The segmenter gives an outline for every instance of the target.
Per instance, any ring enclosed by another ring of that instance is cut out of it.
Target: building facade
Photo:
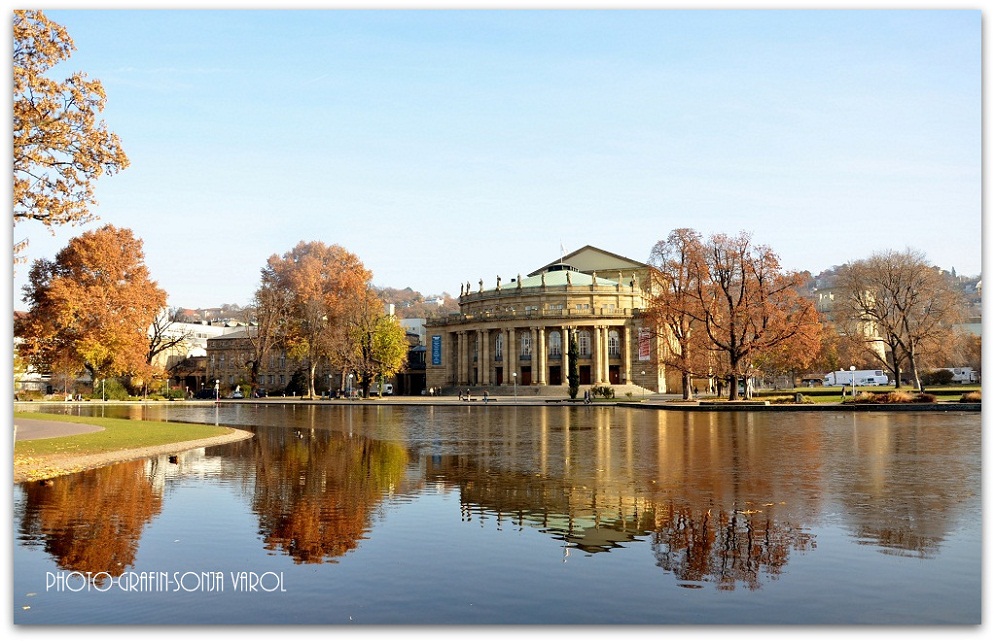
[[[445,392],[468,387],[483,387],[510,393],[513,389],[542,394],[566,393],[570,365],[569,347],[571,338],[577,339],[577,370],[581,387],[609,385],[623,392],[638,390],[667,392],[666,373],[658,355],[662,348],[651,328],[644,326],[641,312],[649,306],[650,266],[588,245],[529,274],[503,283],[498,276],[493,287],[486,288],[482,279],[474,289],[470,283],[462,284],[458,313],[426,321],[426,386]]]

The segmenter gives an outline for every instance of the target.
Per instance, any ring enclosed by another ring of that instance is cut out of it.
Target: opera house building
[[[640,315],[649,303],[650,266],[588,245],[528,274],[502,282],[500,276],[487,285],[482,281],[462,284],[459,300],[460,312],[426,321],[426,387],[449,394],[466,388],[503,395],[513,394],[566,395],[570,365],[569,342],[572,335],[577,341],[577,370],[581,390],[595,386],[611,386],[618,397],[628,392],[667,392],[667,376],[658,354],[663,344]],[[679,377],[672,384],[679,388]]]

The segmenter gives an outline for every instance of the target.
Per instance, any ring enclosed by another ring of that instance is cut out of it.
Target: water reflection
[[[25,496],[25,508],[20,520],[19,532],[21,543],[43,546],[61,569],[83,573],[106,573],[115,577],[132,567],[144,527],[162,510],[162,488],[156,488],[147,462],[137,461],[84,472],[62,478],[51,484],[28,483],[23,485]],[[101,583],[106,578],[99,576],[96,582]]]
[[[409,458],[407,451],[399,444],[345,436],[325,431],[296,429],[291,433],[264,430],[257,433],[253,478],[252,510],[258,515],[266,549],[282,551],[298,563],[320,563],[333,560],[355,548],[371,525],[371,518],[380,503],[402,486]]]
[[[792,556],[817,549],[814,527],[829,519],[844,524],[856,540],[897,555],[932,557],[960,519],[981,518],[976,495],[980,492],[980,421],[976,415],[777,414],[652,412],[602,407],[286,406],[221,408],[220,423],[252,427],[256,439],[209,449],[198,466],[177,467],[171,474],[185,477],[202,473],[210,460],[212,475],[232,481],[250,501],[265,550],[286,555],[298,564],[333,563],[375,534],[376,520],[396,498],[416,496],[428,487],[458,494],[461,524],[496,529],[533,529],[561,543],[563,554],[598,555],[647,541],[655,564],[683,586],[756,589],[784,572]],[[143,529],[163,508],[162,459],[113,466],[67,477],[50,487],[26,484],[19,533],[21,541],[41,543],[61,569],[86,571],[126,570],[132,564]],[[213,409],[170,410],[172,420],[215,422]]]

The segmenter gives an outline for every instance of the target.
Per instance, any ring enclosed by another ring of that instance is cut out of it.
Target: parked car
[[[215,392],[213,388],[203,388],[195,393],[194,398],[199,399],[215,399]]]

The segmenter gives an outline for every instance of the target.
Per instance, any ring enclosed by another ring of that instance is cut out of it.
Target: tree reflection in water
[[[159,460],[129,462],[61,477],[49,484],[31,483],[23,484],[26,497],[25,509],[19,530],[24,541],[25,537],[42,542],[45,549],[62,569],[84,573],[105,573],[116,577],[133,565],[143,530],[162,509],[162,491],[154,483],[153,469]],[[100,585],[106,579],[99,575],[95,580]]]
[[[326,431],[294,431],[288,440],[286,433],[263,431],[257,437],[257,445],[253,509],[259,516],[266,549],[284,551],[297,563],[319,563],[331,561],[355,548],[371,527],[371,517],[385,497],[401,486],[408,463],[408,452],[398,444],[374,441],[364,437],[349,437]]]
[[[792,550],[804,551],[816,548],[815,536],[790,523],[778,523],[774,516],[773,504],[764,511],[729,512],[706,510],[695,513],[691,506],[669,506],[665,513],[659,514],[660,520],[652,538],[652,547],[658,566],[671,573],[682,582],[710,582],[724,590],[732,590],[739,584],[750,589],[761,588],[761,577],[774,578],[781,573]],[[692,589],[699,586],[688,584]]]
[[[520,530],[531,528],[563,543],[564,551],[577,550],[592,556],[646,541],[656,565],[686,587],[755,588],[783,573],[791,555],[816,549],[813,527],[831,511],[856,540],[895,555],[933,556],[980,487],[980,431],[974,429],[977,417],[796,414],[646,412],[606,407],[341,407],[254,408],[248,421],[222,416],[227,424],[249,426],[257,433],[254,440],[207,449],[220,464],[216,475],[234,480],[251,501],[265,550],[282,552],[299,564],[330,563],[356,549],[375,527],[374,520],[396,495],[415,496],[427,489],[458,493],[461,522]],[[143,529],[162,509],[161,459],[117,465],[61,478],[53,486],[26,485],[20,541],[41,542],[63,570],[122,572],[132,564]]]

